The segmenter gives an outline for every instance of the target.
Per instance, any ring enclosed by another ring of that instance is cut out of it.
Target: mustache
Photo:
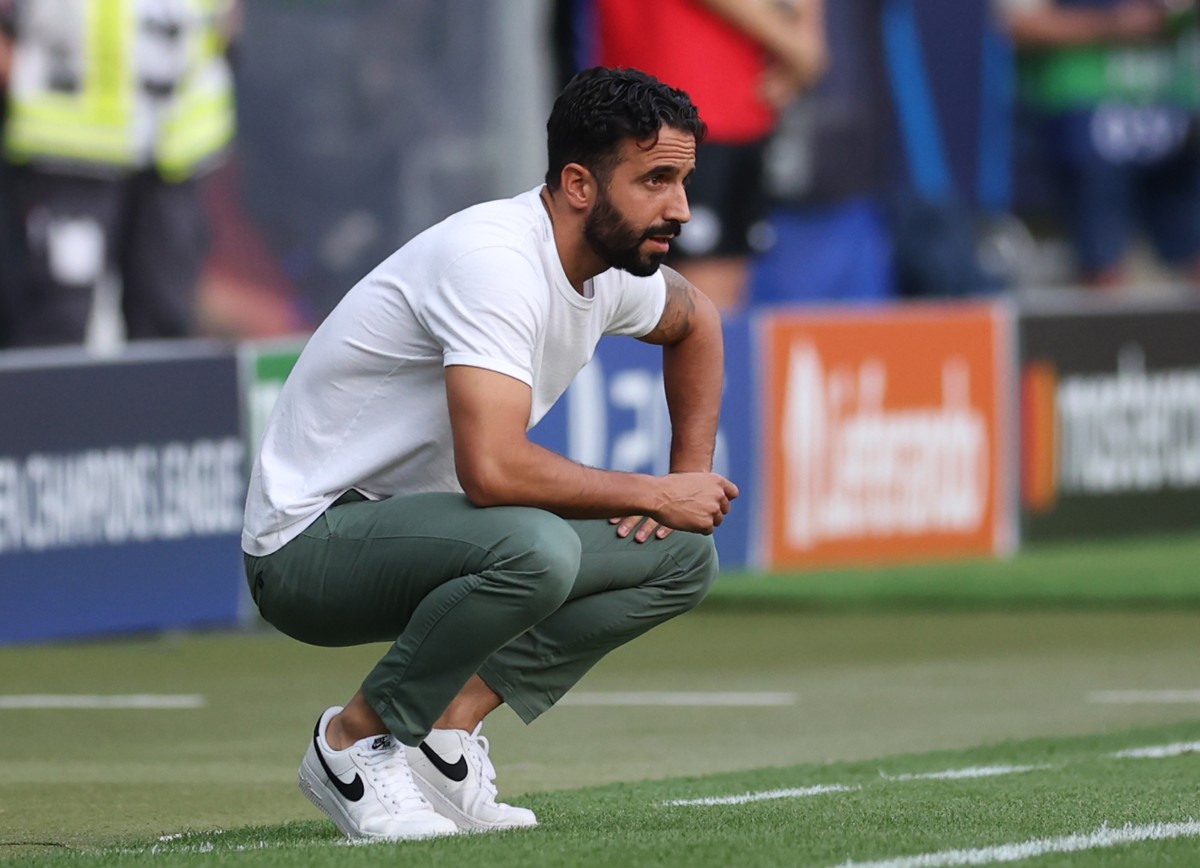
[[[644,234],[642,240],[646,240],[652,237],[661,237],[666,236],[671,238],[675,238],[680,234],[683,224],[679,221],[667,221],[669,222],[651,227]]]

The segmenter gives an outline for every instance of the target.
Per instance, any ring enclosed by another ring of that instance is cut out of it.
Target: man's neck
[[[586,283],[607,268],[588,244],[583,233],[584,216],[571,210],[544,185],[539,195],[549,217],[556,247],[563,270],[572,286],[582,296],[587,297]]]

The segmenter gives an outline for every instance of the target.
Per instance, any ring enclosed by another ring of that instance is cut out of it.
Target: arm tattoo
[[[666,303],[658,325],[641,340],[657,344],[667,344],[674,343],[681,339],[690,331],[692,317],[695,311],[695,302],[692,294],[697,291],[684,277],[674,270],[665,266],[661,269],[666,281]]]

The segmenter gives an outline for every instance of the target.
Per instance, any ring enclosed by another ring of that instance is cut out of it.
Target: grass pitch
[[[1025,741],[966,751],[892,757],[870,762],[824,764],[616,785],[527,796],[523,801],[538,812],[542,825],[535,830],[396,844],[346,845],[328,823],[309,821],[181,831],[99,847],[8,846],[8,858],[31,865],[96,866],[139,865],[437,866],[482,864],[500,868],[536,865],[605,866],[874,866],[880,868],[1011,863],[1024,852],[1038,854],[1037,866],[1195,866],[1200,847],[1196,780],[1200,779],[1200,723],[1098,737]],[[1136,756],[1148,747],[1164,755]]]
[[[868,609],[872,610],[905,608],[932,611],[979,609],[996,610],[1045,609],[1200,609],[1200,535],[1165,535],[1031,547],[1008,559],[981,559],[966,563],[954,561],[873,568],[822,570],[789,575],[738,574],[720,582],[709,599],[727,606],[770,607],[785,604],[820,610]]]
[[[594,704],[563,704],[527,729],[505,709],[487,721],[503,797],[536,809],[543,824],[538,830],[428,842],[348,847],[295,788],[295,770],[320,709],[345,700],[382,648],[313,649],[264,631],[0,648],[0,697],[44,695],[182,695],[199,699],[195,706],[164,709],[47,709],[0,707],[0,863],[37,865],[404,865],[837,866],[860,862],[885,868],[1011,862],[1036,853],[1036,866],[1200,866],[1200,666],[1200,584],[1194,574],[1200,542],[1182,539],[1028,553],[1006,562],[815,574],[809,578],[731,579],[707,604],[607,657],[571,695]],[[1119,758],[1112,755],[1135,748],[1159,748],[1158,755]],[[755,697],[774,697],[769,705],[738,705]]]

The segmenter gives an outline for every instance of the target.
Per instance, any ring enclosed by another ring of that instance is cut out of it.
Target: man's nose
[[[668,220],[684,223],[690,221],[690,210],[688,202],[686,189],[681,183],[675,186],[673,194],[669,200],[667,209],[663,216]]]

